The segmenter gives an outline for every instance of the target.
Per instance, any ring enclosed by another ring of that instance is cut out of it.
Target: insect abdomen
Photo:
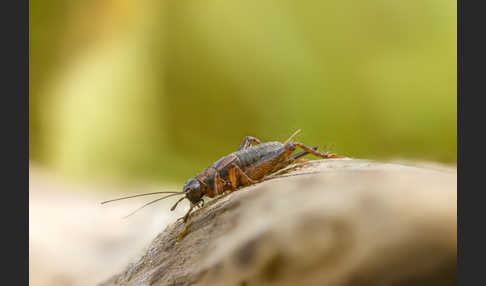
[[[257,145],[256,145],[246,149],[232,153],[237,156],[239,160],[238,165],[242,169],[253,164],[269,154],[275,152],[279,150],[283,147],[283,144],[279,142],[269,142]]]

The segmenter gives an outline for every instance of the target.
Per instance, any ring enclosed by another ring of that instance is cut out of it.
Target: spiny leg
[[[257,162],[253,164],[245,169],[245,173],[253,178],[260,180],[286,167],[295,161],[293,160],[289,160],[290,155],[295,151],[295,145],[291,143],[287,143],[279,150],[273,153],[269,154]],[[300,152],[298,155],[302,155]]]
[[[278,151],[274,153],[270,154],[266,156],[258,162],[249,167],[245,169],[246,174],[254,178],[264,178],[277,172],[285,168],[291,164],[301,159],[300,158],[310,153],[313,154],[317,154],[325,157],[326,159],[327,154],[323,154],[318,151],[318,146],[311,148],[304,145],[300,143],[287,143]],[[291,156],[291,154],[296,150],[296,146],[301,147],[304,151]]]
[[[334,144],[331,144],[329,148],[327,148],[327,145],[324,145],[324,147],[323,151],[326,153],[330,153],[334,147]]]
[[[305,156],[310,153],[306,151],[305,151],[298,153],[291,156],[287,159],[293,162],[306,162],[309,160],[303,159],[299,159],[304,156]],[[316,146],[311,149],[317,151],[319,147],[320,146]]]
[[[241,144],[237,150],[239,151],[245,149],[246,149],[250,147],[252,143],[257,144],[261,144],[261,141],[258,139],[254,137],[250,136],[246,136]]]
[[[307,150],[290,156],[296,150],[296,145],[292,143],[286,143],[279,151],[273,154],[269,155],[265,157],[258,163],[249,168],[246,169],[247,174],[251,174],[253,178],[254,177],[261,178],[265,178],[268,176],[272,176],[288,166],[296,162],[301,162],[305,160],[299,158],[311,153]],[[319,147],[316,146],[309,150],[313,151],[317,151]]]
[[[309,153],[322,158],[326,159],[332,157],[334,157],[333,154],[324,153],[320,152],[313,148],[311,148],[303,144],[298,142],[295,142],[291,144],[293,144],[308,152]]]

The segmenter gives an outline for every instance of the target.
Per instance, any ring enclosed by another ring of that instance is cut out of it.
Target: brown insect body
[[[226,191],[234,191],[239,188],[257,183],[266,176],[276,172],[299,160],[299,158],[308,154],[313,154],[322,158],[340,158],[340,156],[317,151],[318,147],[311,148],[301,143],[289,141],[301,131],[299,130],[283,143],[277,141],[273,142],[261,143],[258,139],[248,136],[244,139],[237,151],[223,157],[214,163],[195,177],[187,181],[184,187],[184,192],[187,198],[191,203],[191,208],[184,217],[184,221],[186,221],[190,213],[195,206],[203,206],[203,195],[212,198],[222,194]],[[297,147],[303,148],[303,152],[290,156]],[[251,147],[251,143],[258,144]],[[176,205],[171,210],[175,209]]]
[[[142,208],[163,199],[178,195],[185,195],[175,203],[171,209],[174,210],[183,199],[188,199],[191,204],[190,209],[182,219],[186,222],[193,208],[197,206],[201,208],[204,204],[203,196],[212,198],[220,195],[227,191],[234,191],[239,188],[257,183],[264,178],[282,169],[295,162],[303,161],[302,157],[309,154],[312,154],[322,158],[342,158],[333,154],[319,152],[317,147],[311,148],[299,142],[289,142],[301,131],[298,130],[284,142],[271,142],[263,143],[256,138],[249,136],[245,137],[237,151],[223,157],[214,163],[195,177],[188,180],[185,184],[182,192],[157,192],[137,195],[115,199],[103,202],[104,203],[130,198],[147,195],[160,194],[170,194],[166,196],[152,201],[144,205],[130,214],[130,215]],[[290,154],[298,147],[305,151],[292,155]]]
[[[259,180],[266,174],[265,170],[258,170],[251,167],[260,161],[266,156],[279,151],[283,146],[283,144],[279,142],[270,142],[261,144],[234,152],[220,159],[196,177],[196,180],[201,181],[207,186],[205,195],[212,198],[223,193],[224,191],[233,189],[232,185],[227,183],[230,169],[234,164],[247,174],[252,180]],[[218,174],[224,185],[215,187],[215,183],[216,175]],[[242,186],[244,182],[238,180],[236,183],[236,187]]]

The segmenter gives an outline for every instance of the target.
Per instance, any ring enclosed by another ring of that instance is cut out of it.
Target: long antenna
[[[173,194],[165,196],[149,202],[143,205],[132,212],[124,217],[122,218],[126,218],[134,214],[138,211],[149,205],[161,200],[177,195],[181,194],[179,193],[175,193],[177,194]]]
[[[185,192],[153,192],[151,193],[147,193],[134,195],[130,196],[122,197],[114,199],[101,202],[101,204],[103,204],[115,201],[127,199],[137,197],[150,195],[161,194],[181,194]]]
[[[182,200],[186,198],[187,197],[183,197],[181,198],[172,206],[170,210],[173,211]]]

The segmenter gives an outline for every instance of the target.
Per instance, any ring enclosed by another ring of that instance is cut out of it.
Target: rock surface
[[[268,180],[207,202],[205,207],[194,212],[186,224],[179,221],[170,225],[155,238],[138,261],[127,266],[126,270],[101,284],[106,285],[329,285],[456,285],[457,206],[457,177],[455,168],[426,168],[351,159],[329,159],[312,161],[295,165]]]

